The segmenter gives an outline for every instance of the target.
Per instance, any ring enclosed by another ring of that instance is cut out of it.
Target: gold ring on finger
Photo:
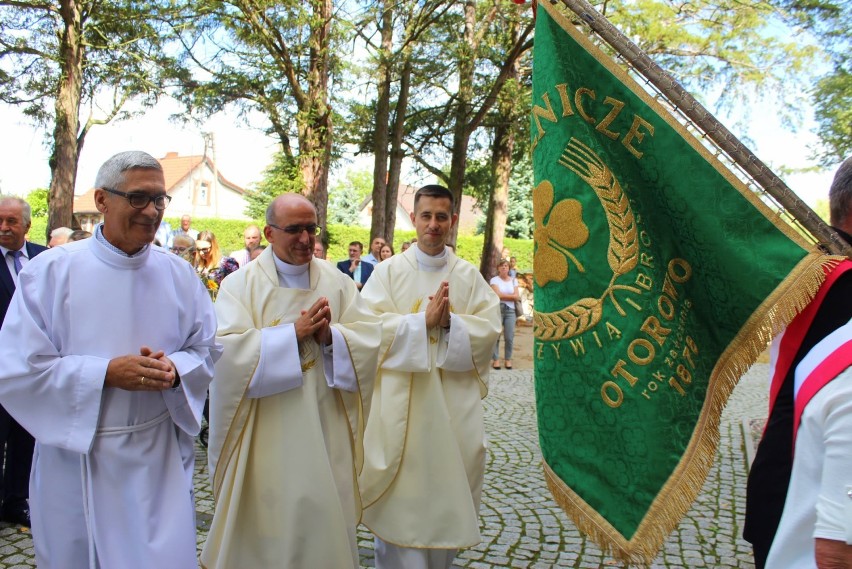
[[[140,382],[140,384],[144,386],[146,382],[146,377],[144,376],[142,376]]]

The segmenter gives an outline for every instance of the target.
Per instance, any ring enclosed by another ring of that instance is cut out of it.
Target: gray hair
[[[125,151],[117,154],[106,160],[100,168],[97,174],[95,182],[95,188],[103,188],[116,189],[124,182],[124,171],[138,168],[156,170],[162,172],[163,170],[161,165],[153,156],[141,151]]]
[[[852,212],[852,157],[849,157],[842,162],[834,177],[829,193],[830,223],[836,227],[840,227],[844,221]]]
[[[75,230],[70,234],[68,238],[68,242],[72,242],[81,240],[89,238],[93,235],[91,232],[83,230]]]
[[[20,205],[22,210],[22,224],[26,226],[31,226],[31,207],[27,201],[17,196],[10,196],[0,195],[0,205],[5,205],[9,203],[16,203]]]
[[[74,231],[74,230],[68,227],[59,227],[51,231],[50,236],[52,238],[60,238],[62,237],[69,238]]]

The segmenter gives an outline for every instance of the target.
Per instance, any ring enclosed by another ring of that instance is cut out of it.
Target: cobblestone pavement
[[[486,430],[489,434],[489,449],[481,516],[483,542],[479,546],[460,552],[455,566],[474,568],[508,567],[515,568],[579,568],[618,567],[623,565],[605,555],[591,542],[583,538],[550,496],[541,471],[531,371],[504,371],[492,373],[490,395],[485,401]],[[723,415],[720,448],[702,491],[688,514],[666,541],[661,552],[652,564],[652,568],[753,567],[751,548],[741,537],[745,498],[746,466],[743,420],[761,417],[766,407],[767,365],[758,363],[741,381],[735,390]],[[0,523],[0,569],[34,567],[32,541],[27,529]],[[196,455],[196,489],[199,551],[214,510],[207,474],[205,450],[199,446]],[[363,526],[359,534],[363,567],[373,567],[372,536]]]

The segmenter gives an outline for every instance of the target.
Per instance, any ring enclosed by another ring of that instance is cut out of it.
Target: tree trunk
[[[494,183],[487,208],[483,247],[480,266],[480,272],[487,281],[496,274],[497,265],[502,255],[508,212],[508,203],[509,185],[512,169],[512,160],[515,144],[515,132],[518,117],[517,106],[513,98],[505,89],[501,89],[497,109],[498,124],[495,126],[491,170]],[[506,83],[517,81],[520,71],[520,61],[518,57],[512,62],[507,74]],[[517,22],[513,21],[510,24],[510,35],[516,46],[519,39]]]
[[[370,242],[377,236],[384,236],[392,232],[392,224],[390,228],[387,220],[388,154],[390,110],[390,94],[392,78],[392,65],[391,56],[393,33],[393,15],[390,3],[386,3],[382,14],[381,35],[381,48],[379,53],[378,84],[378,96],[375,120],[373,145],[374,161]]]
[[[492,168],[494,184],[488,206],[484,236],[483,250],[480,268],[481,275],[487,280],[496,274],[496,268],[502,252],[508,212],[508,201],[509,183],[512,167],[512,157],[515,141],[511,120],[500,123],[495,129],[492,158]]]
[[[80,147],[83,140],[78,141],[79,119],[79,112],[82,84],[82,62],[83,58],[82,31],[83,23],[80,4],[74,0],[62,0],[59,7],[64,26],[63,34],[60,40],[60,57],[61,75],[55,102],[55,122],[53,134],[53,148],[49,163],[51,170],[51,177],[48,199],[48,221],[45,235],[48,240],[53,229],[63,226],[71,227],[73,223],[73,201]]]
[[[476,41],[475,37],[476,9],[475,1],[466,0],[464,10],[464,41],[458,61],[459,71],[459,85],[457,95],[453,137],[453,142],[449,180],[449,190],[453,193],[455,204],[455,213],[460,214],[467,160],[467,154],[471,132],[469,121],[470,110],[473,97],[474,74],[476,58]],[[448,240],[449,243],[456,244],[458,228],[457,222]]]
[[[386,231],[384,235],[387,242],[393,242],[396,219],[396,206],[397,206],[402,163],[405,154],[402,146],[405,133],[405,123],[409,99],[412,70],[412,64],[409,51],[406,51],[404,64],[400,80],[400,91],[396,106],[391,143],[389,172],[388,176],[386,210]]]
[[[313,203],[317,210],[318,223],[325,228],[327,217],[328,191],[328,172],[330,161],[332,138],[332,124],[331,109],[328,102],[329,58],[329,37],[332,12],[332,0],[314,0],[312,4],[314,15],[311,32],[308,42],[310,48],[307,99],[306,104],[297,116],[299,137],[299,165],[305,186],[304,195]]]

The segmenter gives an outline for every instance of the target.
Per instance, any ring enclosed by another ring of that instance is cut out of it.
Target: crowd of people
[[[87,240],[75,242],[59,231],[50,250],[24,241],[31,222],[26,201],[0,198],[0,241],[11,282],[4,289],[0,350],[6,360],[0,374],[0,399],[5,415],[3,520],[32,526],[36,562],[41,567],[197,567],[192,480],[195,436],[199,434],[209,390],[210,423],[208,461],[217,506],[200,560],[204,567],[359,567],[356,526],[363,522],[375,533],[377,567],[450,567],[457,550],[479,542],[478,512],[485,467],[485,440],[482,405],[491,352],[500,330],[499,300],[474,266],[458,257],[446,243],[457,220],[450,191],[439,185],[419,189],[412,218],[419,238],[397,255],[383,239],[374,240],[362,261],[360,242],[349,245],[350,259],[336,265],[325,260],[315,206],[298,194],[282,194],[269,205],[262,233],[270,247],[260,248],[260,228],[246,228],[244,249],[224,256],[212,231],[194,232],[188,215],[174,231],[161,222],[168,203],[162,168],[153,156],[125,151],[104,162],[95,181],[95,202],[104,219]],[[31,459],[21,459],[20,447],[29,447]]]
[[[245,248],[223,256],[212,231],[194,232],[188,215],[174,232],[161,223],[168,201],[161,164],[144,152],[122,152],[105,161],[96,176],[95,202],[104,219],[86,240],[74,241],[65,230],[52,235],[50,249],[25,241],[31,214],[25,200],[0,196],[0,310],[0,442],[4,451],[0,520],[31,526],[38,567],[197,567],[193,489],[194,437],[199,433],[209,390],[210,422],[208,461],[216,508],[201,555],[203,567],[360,567],[356,528],[363,522],[374,534],[376,568],[450,568],[458,550],[480,542],[479,509],[487,458],[482,406],[490,368],[512,368],[513,327],[521,297],[516,268],[507,250],[490,284],[447,244],[457,219],[450,190],[429,184],[416,191],[411,219],[418,239],[403,244],[398,255],[383,238],[374,239],[366,256],[360,242],[349,243],[349,258],[336,264],[326,261],[315,206],[299,194],[283,194],[268,206],[264,228],[245,228]],[[850,560],[849,522],[843,519],[852,464],[850,373],[851,262],[834,267],[805,322],[794,321],[799,340],[779,375],[778,398],[749,483],[748,538],[753,540],[759,565],[807,566],[810,559]],[[852,224],[852,158],[843,164],[831,192],[833,223],[848,240]],[[824,389],[802,402],[793,394],[792,377],[801,372]],[[801,424],[791,432],[794,397]]]

